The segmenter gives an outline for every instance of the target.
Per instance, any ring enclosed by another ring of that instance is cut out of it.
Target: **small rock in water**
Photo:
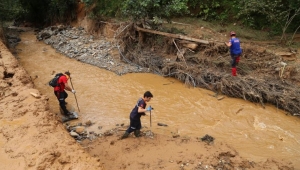
[[[159,123],[156,124],[159,126],[169,126],[167,124]]]

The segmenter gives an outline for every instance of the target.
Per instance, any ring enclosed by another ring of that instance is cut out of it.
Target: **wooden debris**
[[[135,26],[135,29],[138,31],[146,32],[156,34],[165,36],[175,38],[191,41],[200,43],[205,44],[209,44],[209,41],[193,38],[182,35],[176,34],[167,33],[153,30],[141,28],[142,27]]]
[[[173,41],[173,42],[176,47],[178,51],[177,55],[180,59],[181,57],[181,59],[185,64],[187,68],[188,66],[184,57],[184,55],[183,55],[185,51],[186,50],[180,50],[174,40]],[[184,51],[183,53],[182,51],[183,51]]]
[[[197,50],[195,49],[199,46],[198,45],[197,43],[192,43],[188,41],[184,40],[179,40],[178,43],[187,48],[194,50]]]
[[[276,55],[282,56],[283,60],[289,61],[293,61],[297,59],[296,54],[291,52],[277,52]]]

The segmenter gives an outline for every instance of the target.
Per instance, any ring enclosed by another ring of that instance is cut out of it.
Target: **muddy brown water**
[[[263,108],[258,104],[251,103],[243,100],[226,97],[221,100],[211,96],[213,92],[204,89],[194,88],[189,88],[177,80],[170,78],[165,78],[158,75],[140,73],[130,74],[119,76],[114,73],[71,59],[60,54],[50,47],[42,42],[37,42],[33,32],[26,32],[21,35],[22,40],[17,47],[19,61],[33,79],[36,88],[43,94],[49,96],[49,102],[51,111],[59,114],[58,102],[54,96],[52,88],[47,85],[48,81],[53,77],[53,72],[62,72],[66,70],[70,71],[72,75],[72,84],[77,92],[76,95],[80,110],[79,114],[80,118],[78,121],[84,122],[91,119],[94,124],[90,129],[97,131],[99,125],[108,129],[122,123],[129,124],[128,116],[131,110],[137,100],[146,90],[150,90],[155,96],[149,104],[154,108],[152,115],[152,123],[151,130],[155,133],[170,135],[171,132],[178,132],[181,136],[198,137],[203,137],[206,133],[214,137],[216,142],[224,142],[229,144],[238,151],[240,155],[254,161],[263,161],[269,158],[274,158],[292,162],[294,166],[300,168],[300,119],[291,116],[287,116],[285,112],[269,105]],[[73,94],[69,93],[68,103],[77,111],[76,101]],[[144,126],[150,127],[149,115],[141,118]],[[168,127],[157,126],[157,123],[163,123],[168,125]]]

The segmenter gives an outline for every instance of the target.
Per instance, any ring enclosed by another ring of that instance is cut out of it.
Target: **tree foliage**
[[[150,19],[155,21],[162,19],[169,19],[180,16],[195,17],[208,21],[215,20],[228,23],[233,22],[257,29],[268,29],[270,33],[277,34],[293,33],[299,31],[300,27],[300,0],[200,0],[114,0],[81,0],[86,4],[89,14],[97,18],[110,17],[127,17],[136,21],[139,20]],[[66,22],[76,18],[75,12],[78,0],[1,0],[0,5],[0,9],[1,21],[10,20],[21,16],[30,21],[43,24],[47,23]]]
[[[187,1],[188,0],[127,0],[123,3],[122,10],[125,16],[129,17],[135,20],[149,18],[147,19],[160,18],[164,18],[168,19],[171,17],[178,15],[186,14],[188,12]]]
[[[83,0],[83,1],[89,9],[90,7],[91,9],[91,13],[95,18],[100,17],[100,18],[104,16],[113,17],[120,15],[120,8],[121,8],[124,1],[125,0]]]
[[[286,31],[290,32],[297,31],[300,25],[299,23],[300,19],[300,0],[244,0],[240,2],[239,7],[240,9],[238,14],[238,18],[242,19],[247,25],[255,28],[259,28],[268,27],[275,34],[282,33],[282,39],[284,39]]]
[[[18,0],[1,0],[0,3],[0,22],[2,23],[6,21],[10,21],[14,19],[17,15],[21,9],[20,4],[19,6]]]
[[[77,0],[43,0],[45,1],[37,0],[19,0],[24,11],[23,15],[25,16],[26,20],[28,20],[32,22],[46,24],[44,23],[63,22],[76,18],[76,12],[75,14],[77,4]]]

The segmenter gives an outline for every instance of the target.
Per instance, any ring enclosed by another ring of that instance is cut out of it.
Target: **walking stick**
[[[151,112],[152,108],[150,111],[150,128],[152,125]],[[150,107],[151,107],[151,106],[150,105]]]
[[[75,98],[78,110],[80,113],[80,111],[77,100],[75,93],[74,94]],[[71,78],[70,76],[70,80],[72,88],[73,89],[74,89]]]

